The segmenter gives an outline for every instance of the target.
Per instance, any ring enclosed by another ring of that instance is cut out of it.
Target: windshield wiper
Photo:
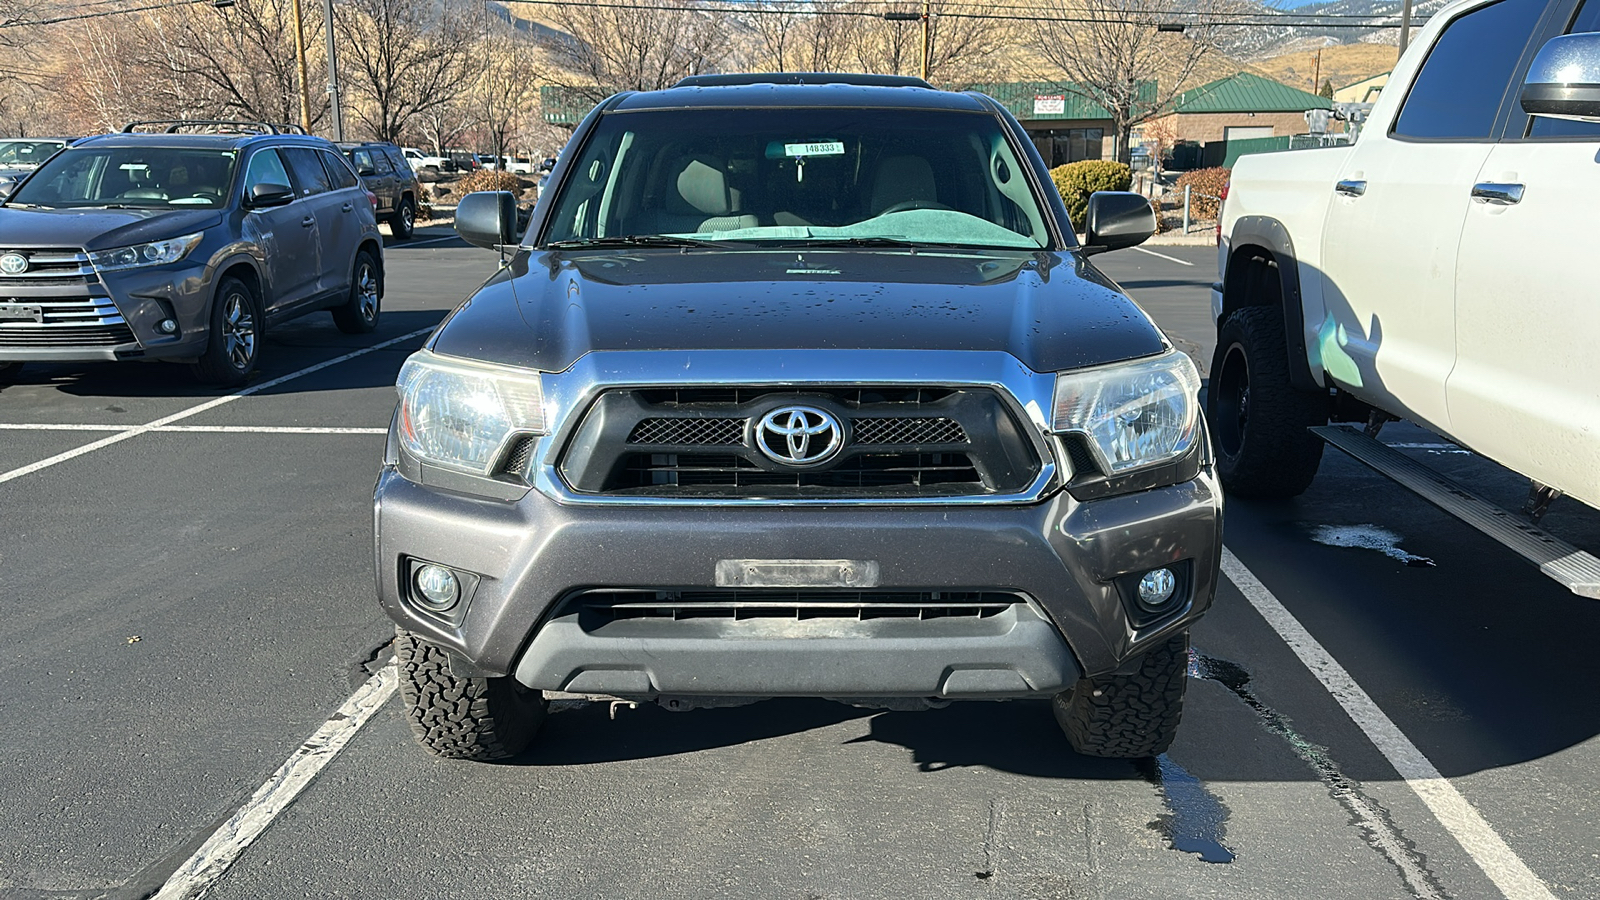
[[[841,245],[846,246],[904,248],[916,249],[925,245],[902,238],[879,236],[860,236],[856,237],[828,238],[816,237],[806,239],[800,242],[809,246],[826,246]]]
[[[621,247],[657,247],[688,248],[693,247],[726,248],[738,245],[727,242],[712,241],[694,238],[659,235],[628,235],[620,236],[575,239],[549,242],[546,246],[552,249],[599,249]]]

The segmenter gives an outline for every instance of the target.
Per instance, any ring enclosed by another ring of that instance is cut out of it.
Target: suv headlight
[[[172,263],[184,258],[202,240],[203,232],[170,239],[114,249],[88,252],[92,264],[101,271],[115,270]]]
[[[1199,425],[1198,392],[1200,384],[1198,370],[1186,354],[1173,350],[1158,357],[1057,374],[1052,419],[1057,433],[1080,433],[1087,436],[1107,474],[1115,475],[1175,460],[1187,453],[1195,442]]]
[[[544,414],[540,373],[532,370],[455,360],[423,350],[411,356],[401,369],[397,385],[400,397],[399,433],[404,448],[414,456],[436,465],[480,475],[489,475],[508,440],[515,434],[544,434]]]

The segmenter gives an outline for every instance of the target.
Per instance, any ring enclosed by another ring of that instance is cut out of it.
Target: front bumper
[[[478,499],[416,484],[387,465],[375,492],[375,543],[379,600],[396,623],[446,648],[459,675],[515,676],[531,687],[626,695],[688,694],[766,696],[1026,696],[1053,693],[1082,675],[1105,673],[1193,622],[1212,602],[1220,558],[1222,494],[1209,467],[1189,482],[1085,502],[1061,492],[1029,505],[859,507],[575,506],[533,490],[512,501]],[[716,590],[719,559],[845,559],[877,561],[881,588],[911,591],[1004,591],[1020,598],[1006,615],[971,622],[867,623],[830,632],[698,622],[640,630],[587,629],[569,609],[571,597],[597,589]],[[1187,596],[1160,620],[1136,627],[1117,578],[1188,560]],[[406,573],[413,560],[442,564],[478,576],[465,607],[449,618],[429,614],[410,598]]]
[[[46,310],[44,324],[0,323],[0,361],[83,362],[141,359],[194,359],[203,353],[207,344],[212,280],[207,265],[183,263],[165,266],[100,273],[66,283],[12,280],[0,285],[0,300],[21,304],[38,304]],[[179,323],[176,335],[161,334],[156,324],[169,317]]]

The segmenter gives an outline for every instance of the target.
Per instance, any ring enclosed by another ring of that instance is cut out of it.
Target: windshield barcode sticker
[[[825,142],[789,143],[784,144],[785,156],[796,157],[843,155],[845,151],[844,143],[835,141]]]

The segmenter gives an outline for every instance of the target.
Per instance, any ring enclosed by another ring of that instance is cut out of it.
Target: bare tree
[[[340,39],[344,83],[352,94],[354,119],[372,138],[394,142],[418,117],[453,101],[469,84],[475,72],[470,60],[473,39],[481,32],[480,5],[459,0],[343,0],[337,8],[335,27]]]
[[[288,0],[240,0],[224,13],[201,5],[152,15],[145,33],[161,39],[146,42],[146,53],[141,62],[153,69],[163,69],[187,85],[190,94],[204,94],[206,116],[281,123],[300,122],[298,82],[293,35],[292,3]],[[325,98],[310,109],[313,128],[328,119],[328,108]],[[307,20],[307,46],[320,45],[321,22]],[[323,65],[319,60],[311,62],[313,68]]]
[[[834,0],[779,0],[759,4],[746,20],[754,39],[749,54],[750,68],[778,72],[828,72],[851,68],[854,63],[856,49],[864,34],[863,17],[849,14],[845,4]]]
[[[1216,29],[1206,25],[1188,25],[1182,34],[1162,33],[1156,26],[1174,19],[1170,0],[1039,0],[1041,7],[1049,10],[1033,23],[1032,47],[1060,78],[1060,88],[1105,108],[1112,119],[1116,158],[1124,163],[1130,159],[1129,132],[1134,125],[1165,112],[1200,62],[1215,49]],[[1197,0],[1194,20],[1205,21],[1210,0]]]
[[[484,62],[483,72],[473,92],[473,96],[483,131],[497,162],[506,155],[509,143],[524,127],[526,118],[537,110],[538,88],[535,82],[537,63],[533,46],[514,32],[503,31],[489,36],[480,43],[479,56]]]
[[[731,56],[726,19],[693,7],[682,0],[662,0],[653,9],[618,4],[595,7],[554,6],[551,22],[565,34],[544,40],[555,65],[574,76],[573,83],[562,85],[596,101],[617,90],[653,90],[667,87],[684,77],[718,71]],[[552,77],[552,83],[561,84],[560,75]]]

